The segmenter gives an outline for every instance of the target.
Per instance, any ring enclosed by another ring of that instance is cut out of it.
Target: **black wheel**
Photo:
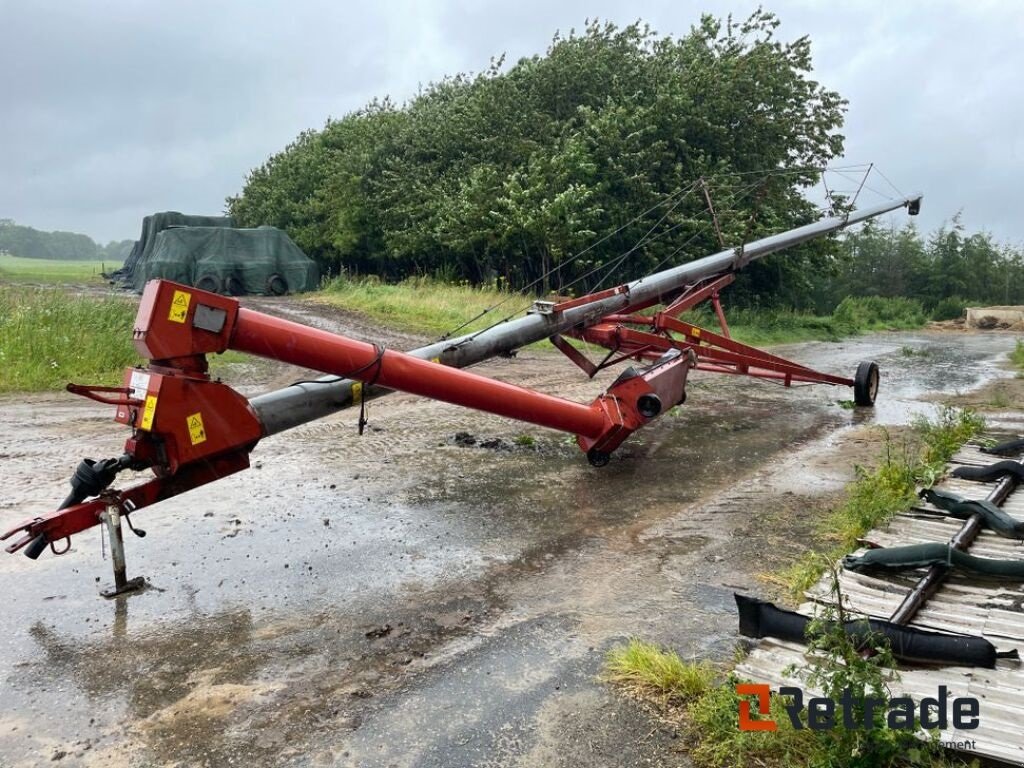
[[[594,449],[590,449],[586,455],[589,462],[592,466],[600,468],[606,466],[610,459],[610,454]]]
[[[241,296],[244,292],[244,287],[240,278],[234,275],[229,275],[225,281],[225,291],[228,296]]]
[[[283,278],[278,274],[272,274],[267,279],[266,286],[268,295],[280,296],[287,293],[287,284]]]
[[[215,293],[220,293],[222,289],[222,282],[218,276],[211,274],[206,274],[199,277],[195,283],[195,287],[198,289]]]
[[[864,407],[873,406],[877,396],[880,378],[878,365],[872,361],[864,361],[859,364],[855,377],[854,390],[854,400],[856,405]]]

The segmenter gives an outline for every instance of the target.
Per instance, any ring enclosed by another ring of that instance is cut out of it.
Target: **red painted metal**
[[[382,350],[376,346],[242,308],[230,344],[236,350],[342,376],[355,378],[388,388],[420,395],[596,439],[611,426],[601,409],[573,402],[389,350]]]
[[[134,337],[141,353],[162,355],[161,363],[172,361],[188,365],[187,376],[162,366],[151,366],[147,375],[147,398],[169,393],[171,402],[197,402],[204,397],[211,403],[211,412],[223,411],[235,419],[246,401],[224,385],[206,380],[204,354],[232,349],[393,389],[420,395],[575,434],[587,450],[610,450],[647,420],[637,413],[635,399],[654,392],[651,384],[603,394],[588,406],[456,369],[240,307],[237,300],[158,280],[146,287]],[[179,412],[157,408],[155,430],[171,448],[161,463],[173,472],[176,467],[198,458],[184,438]],[[215,444],[209,454],[246,446],[259,437],[253,415],[253,431],[243,439],[236,432],[227,445]],[[145,431],[145,409],[119,409],[118,420]]]
[[[717,291],[711,294],[711,301],[722,331],[722,335],[727,338],[730,338],[730,333],[728,325],[720,300],[718,292]]]
[[[731,284],[735,279],[735,274],[729,273],[711,281],[694,286],[684,292],[662,312],[671,316],[676,316],[696,306],[709,298],[715,297],[721,289]]]
[[[693,351],[698,360],[695,368],[713,372],[745,375],[757,378],[778,379],[788,385],[793,382],[830,384],[852,386],[854,380],[823,373],[700,327],[659,313],[652,318],[652,325],[662,333],[640,331],[609,323],[601,323],[579,332],[580,337],[588,342],[620,352],[625,356],[640,359],[655,359],[670,349]],[[667,331],[680,332],[686,337],[681,340],[672,338]]]
[[[730,338],[661,313],[655,316],[655,328],[664,331],[672,331],[684,334],[690,341],[698,345],[696,349],[698,356],[702,354],[739,365],[751,365],[764,369],[788,373],[797,373],[814,381],[831,384],[853,386],[854,382],[849,378],[835,376],[817,371],[782,357],[736,341]]]
[[[600,370],[600,367],[591,362],[585,355],[570,344],[565,338],[560,335],[556,335],[549,338],[551,343],[591,378]]]
[[[624,285],[620,285],[609,289],[562,302],[556,303],[552,308],[552,312],[561,312],[571,308],[594,302],[626,292],[628,288]]]
[[[225,384],[190,375],[158,373],[153,370],[128,369],[125,374],[125,386],[130,389],[135,380],[142,405],[118,405],[114,420],[134,428],[133,435],[126,446],[126,452],[153,468],[158,475],[173,475],[182,466],[224,454],[251,450],[263,435],[262,425],[247,399]]]
[[[48,542],[56,543],[100,523],[100,514],[111,504],[119,504],[124,514],[150,505],[247,468],[249,464],[248,453],[239,452],[184,466],[172,477],[158,477],[136,486],[117,492],[107,492],[92,500],[70,507],[26,520],[0,535],[0,540],[6,540],[16,533],[24,532],[23,536],[6,547],[6,552],[13,553],[26,546],[39,535],[44,535]]]
[[[41,537],[52,545],[98,523],[107,505],[118,505],[127,513],[249,467],[249,454],[263,435],[263,425],[247,400],[225,384],[209,379],[206,356],[232,349],[364,382],[420,395],[576,434],[579,445],[595,463],[600,463],[632,433],[684,399],[688,373],[693,369],[783,381],[853,385],[852,379],[828,375],[731,339],[718,292],[735,278],[730,274],[691,286],[674,297],[665,310],[650,316],[637,313],[657,302],[638,304],[565,333],[610,350],[596,365],[559,335],[550,341],[591,377],[604,368],[631,358],[652,363],[636,371],[629,369],[589,405],[569,401],[240,307],[237,300],[165,281],[153,281],[145,287],[133,335],[137,350],[150,361],[147,367],[126,370],[123,387],[86,387],[69,385],[70,391],[117,407],[115,420],[133,428],[124,450],[133,467],[150,467],[156,476],[152,480],[119,492],[107,491],[92,500],[25,521],[2,535],[24,534],[6,549],[15,552]],[[710,298],[723,332],[717,333],[678,319],[679,314]],[[555,313],[623,292],[623,286],[552,306]]]

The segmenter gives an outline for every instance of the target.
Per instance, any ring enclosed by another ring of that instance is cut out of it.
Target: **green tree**
[[[774,38],[779,22],[773,15],[759,10],[743,22],[707,17],[682,38],[662,37],[640,23],[621,28],[598,21],[554,39],[547,52],[507,66],[499,57],[480,75],[456,75],[430,85],[400,107],[384,100],[302,135],[250,174],[240,194],[228,200],[228,209],[244,225],[272,224],[286,229],[303,249],[327,267],[375,272],[389,278],[432,273],[480,282],[499,276],[518,288],[536,282],[556,290],[584,277],[581,288],[640,276],[659,266],[688,260],[720,248],[701,192],[672,197],[703,176],[716,207],[722,236],[729,244],[803,223],[814,215],[801,190],[817,181],[816,169],[841,152],[842,99],[812,79],[809,39],[785,43]],[[813,275],[837,268],[834,245],[821,241],[803,246],[768,266],[754,265],[737,289],[744,303],[805,303]],[[786,175],[765,173],[782,167],[807,169]]]

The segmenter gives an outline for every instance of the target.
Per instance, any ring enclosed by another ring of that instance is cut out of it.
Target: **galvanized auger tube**
[[[586,327],[604,316],[618,311],[629,305],[658,299],[691,283],[721,274],[741,269],[751,262],[778,251],[868,220],[903,207],[913,216],[918,212],[922,195],[918,194],[855,211],[843,216],[828,218],[656,273],[629,283],[623,292],[553,314],[534,314],[508,321],[482,331],[438,342],[406,353],[424,359],[436,359],[442,364],[463,369],[496,356],[506,355],[519,348],[578,326]],[[296,384],[253,398],[250,402],[263,424],[266,437],[329,415],[353,405],[353,380],[324,377],[314,382]],[[387,390],[374,388],[371,396],[386,395]]]

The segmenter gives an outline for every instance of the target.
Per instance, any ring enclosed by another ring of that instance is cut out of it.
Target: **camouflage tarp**
[[[244,229],[188,226],[168,228],[158,233],[150,254],[135,267],[131,285],[140,292],[148,280],[163,278],[224,294],[277,294],[315,290],[320,279],[316,264],[301,251],[282,230],[271,227]]]
[[[319,274],[315,263],[304,254],[284,232],[275,228],[236,229],[230,217],[195,216],[170,211],[145,217],[142,232],[124,266],[109,277],[140,293],[147,280],[165,278],[207,290],[230,294],[275,294],[313,290],[318,286]]]
[[[134,287],[133,274],[138,265],[148,257],[152,251],[158,233],[172,226],[233,227],[235,222],[231,217],[188,215],[174,211],[155,213],[144,217],[140,237],[135,243],[123,266],[108,276],[112,279],[129,287]]]

